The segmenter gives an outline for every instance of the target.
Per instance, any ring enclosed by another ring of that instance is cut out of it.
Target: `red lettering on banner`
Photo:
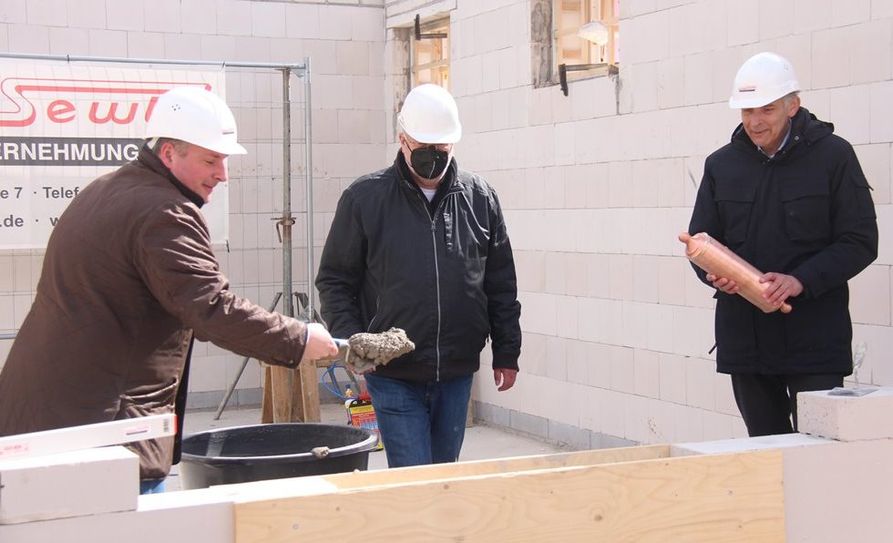
[[[0,78],[0,127],[25,127],[36,123],[38,110],[33,101],[46,102],[54,94],[59,97],[51,101],[45,109],[46,120],[55,123],[66,123],[77,120],[80,110],[69,99],[88,94],[96,94],[87,112],[87,119],[94,124],[112,123],[126,125],[134,121],[141,107],[145,107],[145,112],[141,117],[148,121],[159,95],[176,86],[197,85],[211,91],[210,84],[163,81],[122,81],[22,78]]]
[[[47,115],[50,121],[58,123],[63,123],[70,122],[75,119],[74,115],[63,117],[64,115],[75,112],[75,106],[69,100],[59,100],[52,101],[47,108]]]
[[[117,102],[112,102],[109,104],[107,114],[103,117],[100,118],[97,113],[100,105],[98,102],[92,102],[89,113],[89,119],[96,124],[104,124],[111,121],[117,124],[129,124],[135,117],[139,103],[131,103],[130,106],[129,112],[126,117],[120,118],[115,115],[117,110],[118,104]]]
[[[153,96],[150,100],[146,110],[144,119],[147,123],[151,115],[157,102],[158,98],[157,96]]]

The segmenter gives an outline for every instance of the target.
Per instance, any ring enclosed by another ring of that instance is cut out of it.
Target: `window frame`
[[[568,65],[579,64],[605,64],[609,66],[616,66],[620,63],[619,54],[619,0],[553,0],[553,11],[552,15],[553,29],[554,62],[556,67],[563,63]],[[600,21],[608,28],[609,34],[608,42],[604,47],[575,36],[581,26],[594,21]],[[562,47],[562,41],[569,38],[575,39],[580,46],[575,50],[580,52],[579,56],[568,56],[566,52],[573,49]],[[579,23],[576,27],[563,25],[564,15],[576,12]],[[608,73],[608,68],[594,68],[581,75],[597,70]],[[581,77],[578,71],[576,78]]]
[[[411,88],[424,83],[433,83],[442,86],[448,90],[450,89],[450,40],[449,36],[450,26],[450,17],[447,15],[419,23],[422,34],[446,34],[446,37],[424,37],[418,41],[414,35],[410,35],[410,53],[409,58],[410,70],[410,84]],[[420,51],[431,52],[432,60],[419,64]],[[420,73],[426,72],[437,73],[438,77],[424,80],[420,80]]]

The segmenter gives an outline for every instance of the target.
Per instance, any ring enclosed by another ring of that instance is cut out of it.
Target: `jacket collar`
[[[165,166],[154,152],[149,147],[145,143],[140,150],[136,161],[156,173],[166,178],[182,194],[198,207],[201,208],[204,204],[204,200],[178,180],[170,170]]]
[[[804,143],[809,146],[834,132],[834,127],[832,123],[819,120],[804,107],[800,107],[797,113],[792,117],[789,137],[783,148],[778,151],[775,156],[779,158],[784,155],[799,143]],[[743,127],[743,123],[739,123],[732,135],[731,143],[743,144],[758,152],[757,147],[749,137]]]

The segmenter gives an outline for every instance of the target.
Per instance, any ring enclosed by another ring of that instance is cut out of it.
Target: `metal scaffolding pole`
[[[313,207],[312,149],[309,143],[312,139],[311,94],[310,57],[305,57],[304,62],[305,70],[304,75],[305,106],[306,112],[304,120],[305,151],[306,219],[306,239],[307,274],[308,278],[306,316],[308,321],[313,321],[315,305],[314,248],[314,234],[313,215],[311,211]]]
[[[286,64],[251,62],[234,62],[219,60],[154,59],[138,58],[63,55],[9,53],[0,52],[0,58],[31,60],[45,60],[69,62],[100,62],[134,64],[180,65],[203,66],[216,66],[223,67],[285,69],[293,70],[298,77],[304,77],[306,68],[305,64]]]

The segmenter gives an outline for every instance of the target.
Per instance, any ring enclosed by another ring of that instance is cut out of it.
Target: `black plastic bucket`
[[[214,485],[246,482],[280,478],[327,474],[367,469],[369,451],[377,446],[377,438],[372,432],[350,426],[307,423],[285,423],[252,425],[211,430],[186,436],[182,443],[182,456],[179,469],[182,489],[203,488]]]

